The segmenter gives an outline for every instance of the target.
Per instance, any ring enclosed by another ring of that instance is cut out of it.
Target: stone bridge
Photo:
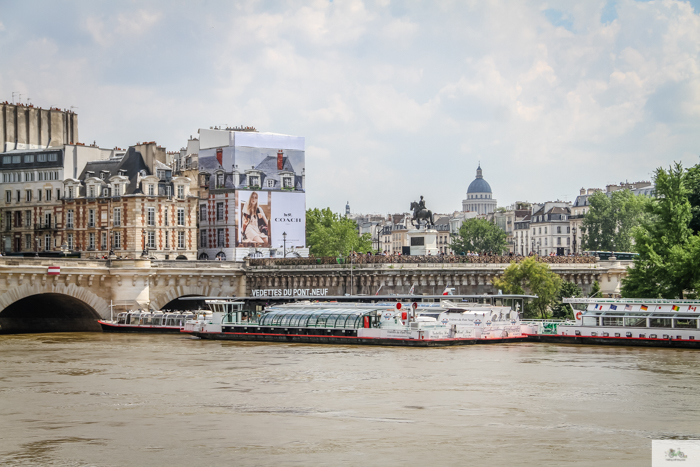
[[[341,295],[348,293],[373,295],[381,288],[381,294],[407,293],[412,285],[416,294],[439,294],[447,287],[454,287],[457,294],[493,293],[492,279],[502,274],[508,264],[450,263],[346,264],[288,265],[270,265],[252,266],[247,263],[199,261],[99,260],[0,257],[0,333],[92,330],[100,330],[95,319],[110,317],[110,303],[119,309],[130,308],[168,309],[183,305],[176,300],[184,296],[260,296],[263,301],[265,296],[306,294]],[[621,279],[626,273],[628,263],[616,261],[601,261],[587,264],[550,264],[551,268],[565,280],[579,284],[586,293],[595,281],[599,281],[603,293],[610,295],[619,293]],[[49,266],[60,266],[60,275],[48,275]]]

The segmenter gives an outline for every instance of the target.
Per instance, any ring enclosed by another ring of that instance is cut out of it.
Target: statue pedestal
[[[407,233],[410,243],[410,255],[414,256],[431,255],[439,255],[439,250],[437,246],[437,240],[438,232],[433,229],[420,229],[413,231],[408,231]]]

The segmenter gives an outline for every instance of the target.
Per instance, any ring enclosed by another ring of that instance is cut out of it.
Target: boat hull
[[[208,332],[192,332],[182,331],[203,339],[218,340],[244,341],[290,343],[321,344],[348,345],[370,345],[416,347],[440,347],[470,345],[476,344],[476,339],[442,339],[428,340],[384,338],[371,338],[352,336],[320,335],[287,333],[283,334],[265,333]]]
[[[99,320],[97,321],[101,326],[103,332],[120,333],[155,333],[159,334],[168,333],[180,333],[180,327],[148,326],[142,326],[120,325],[110,323]]]
[[[700,349],[700,341],[693,340],[626,337],[579,336],[534,334],[536,335],[527,335],[527,340],[533,342],[568,344],[591,345],[605,345],[628,346],[651,347],[678,348]]]

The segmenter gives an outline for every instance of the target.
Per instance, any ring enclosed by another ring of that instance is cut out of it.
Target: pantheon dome
[[[479,163],[476,173],[476,177],[470,184],[467,191],[467,199],[462,201],[462,210],[476,212],[479,214],[488,214],[494,212],[497,206],[497,201],[493,197],[492,191],[490,185],[483,177],[482,170]]]

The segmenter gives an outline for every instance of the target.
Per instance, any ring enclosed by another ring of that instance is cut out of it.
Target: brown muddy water
[[[84,466],[307,465],[462,465],[650,466],[651,439],[700,439],[700,351],[685,350],[574,346],[527,343],[434,349],[199,341],[188,336],[77,333],[0,336],[0,465]]]

